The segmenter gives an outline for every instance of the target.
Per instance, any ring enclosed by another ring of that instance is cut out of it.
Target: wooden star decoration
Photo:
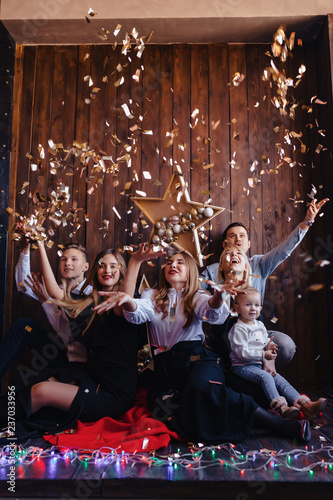
[[[203,259],[200,248],[198,229],[226,209],[208,204],[191,201],[182,173],[178,170],[172,176],[162,198],[132,197],[133,202],[138,206],[141,211],[149,220],[154,225],[150,237],[150,242],[156,241],[159,236],[159,227],[155,227],[162,225],[167,231],[169,225],[174,224],[171,229],[172,237],[166,241],[175,247],[179,250],[185,250],[190,253],[199,265],[203,266]],[[177,224],[177,216],[179,219],[179,224]],[[172,231],[177,229],[177,233]]]

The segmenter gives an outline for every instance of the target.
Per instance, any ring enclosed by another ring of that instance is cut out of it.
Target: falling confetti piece
[[[115,214],[116,214],[119,219],[121,219],[121,217],[119,213],[115,207],[113,206],[112,208]]]
[[[125,103],[120,107],[122,107],[125,113],[128,118],[133,119],[134,117],[134,115],[132,115],[129,109],[127,104]]]
[[[316,194],[317,194],[317,190],[315,186],[312,183],[312,187],[311,192],[312,193],[308,194],[309,198],[314,199]]]
[[[122,26],[119,24],[118,23],[113,33],[115,35],[113,36],[117,36]]]
[[[241,72],[236,72],[232,78],[232,83],[234,87],[238,87],[244,80],[245,79],[245,75],[240,73]]]
[[[88,12],[88,16],[89,14],[92,18],[93,17],[96,15],[97,15],[97,12],[96,14],[92,8],[89,8]]]
[[[125,79],[123,75],[121,78],[117,80],[114,84],[115,87],[119,87],[121,85],[125,82]]]
[[[84,78],[84,81],[88,81],[88,83],[89,87],[93,86],[93,81],[90,75],[86,75]]]
[[[310,291],[314,291],[315,292],[320,290],[324,288],[324,284],[313,284],[306,288],[306,290]]]
[[[330,261],[324,259],[317,262],[317,264],[318,266],[323,267],[329,265],[330,265]]]

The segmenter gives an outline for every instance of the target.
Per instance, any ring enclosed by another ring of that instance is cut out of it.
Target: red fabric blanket
[[[73,428],[56,435],[45,435],[44,439],[55,445],[72,449],[98,449],[104,447],[109,447],[129,453],[154,450],[167,446],[172,438],[179,440],[183,440],[174,432],[170,431],[164,423],[153,418],[151,413],[147,408],[145,400],[146,391],[141,390],[138,394],[135,404],[119,421],[108,417],[103,418],[96,422],[90,423],[82,423],[79,420]]]

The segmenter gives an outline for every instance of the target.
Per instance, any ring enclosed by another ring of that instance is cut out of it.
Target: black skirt
[[[48,434],[55,434],[73,426],[78,419],[84,422],[94,422],[106,416],[113,418],[118,418],[131,408],[134,402],[137,386],[137,351],[142,345],[145,329],[139,325],[131,325],[122,317],[117,316],[112,312],[100,316],[96,316],[91,326],[82,337],[76,336],[86,346],[88,357],[87,363],[75,363],[55,369],[51,368],[39,373],[27,387],[21,388],[17,387],[15,413],[16,426],[15,431],[15,436],[19,441]],[[48,379],[53,376],[57,381],[64,383],[73,383],[78,386],[78,391],[68,412],[46,406],[31,415],[31,386]],[[8,404],[6,394],[0,399],[0,428],[6,427],[8,419]]]

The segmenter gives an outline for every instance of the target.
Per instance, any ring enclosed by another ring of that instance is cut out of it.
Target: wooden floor
[[[0,468],[0,498],[45,498],[76,498],[179,499],[183,498],[200,499],[229,499],[246,500],[251,499],[272,500],[289,499],[299,496],[302,500],[313,499],[333,499],[333,398],[327,395],[328,404],[323,415],[312,422],[312,437],[310,442],[306,445],[264,434],[249,438],[234,447],[227,444],[219,448],[190,449],[190,445],[172,443],[168,448],[156,451],[155,455],[146,453],[119,456],[108,463],[100,462],[85,462],[83,451],[80,459],[74,455],[66,459],[56,453],[52,457],[47,450],[48,457],[36,459],[29,464],[21,463],[15,464],[15,493],[8,490],[9,465]],[[26,446],[34,445],[40,448],[49,446],[43,439],[33,443],[28,442]]]

